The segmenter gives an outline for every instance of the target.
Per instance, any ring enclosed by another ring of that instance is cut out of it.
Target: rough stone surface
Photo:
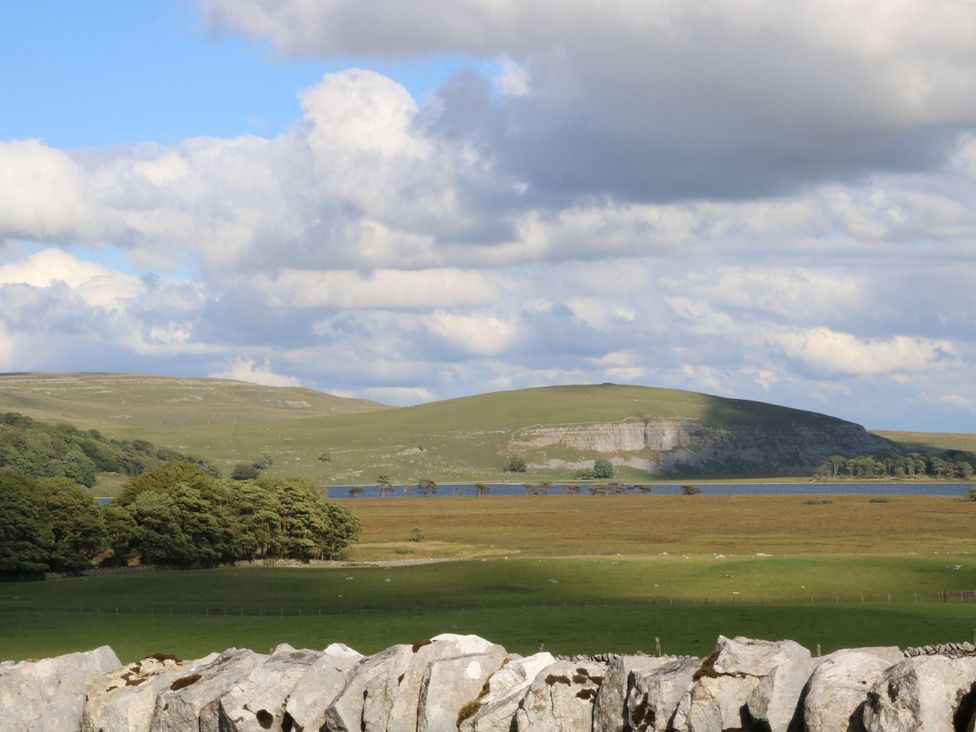
[[[324,723],[326,709],[332,704],[343,689],[352,669],[365,658],[357,652],[341,644],[331,644],[317,659],[297,682],[292,690],[285,707],[285,720],[295,728],[306,730],[319,730]]]
[[[414,647],[414,653],[398,682],[395,689],[387,689],[387,693],[392,692],[392,705],[389,709],[389,719],[385,732],[416,732],[422,687],[430,665],[436,661],[476,653],[485,653],[497,655],[501,659],[505,654],[505,648],[474,635],[464,635],[444,634],[433,637],[429,643]]]
[[[776,683],[770,682],[767,693],[761,697],[752,696],[763,681],[775,669],[782,666],[809,666],[811,655],[809,651],[793,641],[763,641],[739,637],[732,639],[720,635],[715,651],[701,666],[695,683],[679,703],[674,719],[674,729],[691,731],[736,729],[752,723],[747,701],[753,698],[758,707],[762,703],[775,712],[785,705],[786,688],[790,686],[785,680],[794,678],[792,673],[784,672],[781,694],[776,693]]]
[[[593,729],[597,732],[623,732],[626,728],[626,705],[633,675],[638,673],[652,671],[674,660],[667,657],[654,657],[639,655],[623,655],[613,657],[608,664],[607,671],[595,701],[593,713]]]
[[[662,731],[668,729],[679,702],[689,689],[701,664],[701,660],[696,658],[671,659],[655,669],[634,673],[626,702],[628,724],[631,729],[642,732],[646,730]]]
[[[473,715],[462,722],[460,726],[461,732],[509,732],[518,706],[525,694],[526,690],[539,673],[556,663],[556,659],[546,651],[523,658],[515,656],[488,680],[488,692],[481,701],[481,705]]]
[[[487,681],[506,661],[506,653],[497,650],[487,653],[479,653],[438,660],[431,663],[422,684],[416,732],[437,732],[456,729],[461,711],[465,709],[473,714],[481,694],[488,691]]]
[[[377,732],[384,730],[392,701],[391,694],[385,694],[386,690],[397,685],[399,675],[404,673],[414,653],[412,645],[400,644],[363,659],[352,668],[342,689],[325,711],[324,724],[331,732]],[[366,715],[367,700],[375,703],[382,690],[387,705],[385,714],[372,703],[368,719]]]
[[[905,732],[917,730],[928,732],[952,732],[955,728],[964,729],[973,715],[976,678],[976,657],[951,658],[928,655],[908,658],[886,670],[869,692],[868,701],[864,708],[864,727],[869,732]]]
[[[802,692],[814,669],[820,664],[822,659],[808,657],[774,667],[760,682],[750,695],[746,702],[750,719],[762,728],[768,727],[769,732],[788,732],[796,719],[797,724],[804,716],[799,704]]]
[[[540,672],[529,687],[515,714],[515,729],[519,732],[550,732],[555,729],[564,732],[588,732],[592,729],[593,709],[594,702],[607,670],[606,664],[585,661],[581,662],[559,661]]]
[[[284,643],[276,648],[272,655],[233,685],[220,699],[219,711],[221,732],[260,732],[264,730],[282,730],[286,704],[295,686],[323,655],[320,651],[298,650]]]
[[[868,698],[867,694],[886,669],[900,661],[903,656],[897,648],[885,649],[844,649],[826,656],[809,678],[804,693],[803,712],[804,724],[808,730],[836,730],[840,732],[863,732],[863,708]]]
[[[199,666],[176,678],[168,687],[157,696],[152,726],[153,732],[183,732],[197,729],[201,732],[217,732],[219,728],[219,710],[221,697],[267,659],[266,655],[258,654],[246,649],[228,649],[208,663]]]
[[[173,681],[192,672],[195,667],[204,665],[216,658],[217,653],[197,661],[180,661],[171,656],[158,655],[139,660],[95,679],[87,689],[85,706],[81,724],[81,732],[146,732],[150,730],[157,696],[168,688]]]
[[[61,732],[79,728],[84,708],[86,690],[95,679],[120,667],[121,663],[112,649],[106,645],[92,651],[69,654],[37,661],[5,664],[0,668],[0,728],[33,732]]]

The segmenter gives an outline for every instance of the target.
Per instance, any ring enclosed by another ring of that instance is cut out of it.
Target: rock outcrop
[[[610,461],[623,465],[645,465],[653,472],[666,473],[691,469],[712,472],[738,473],[759,471],[788,474],[810,472],[828,456],[834,454],[867,454],[892,449],[892,444],[856,424],[833,418],[778,423],[768,426],[745,423],[717,425],[691,419],[650,419],[615,422],[535,426],[521,429],[512,436],[506,447],[509,454],[531,454],[555,447],[577,451],[591,461],[594,455],[613,456]]]
[[[109,647],[33,662],[0,662],[0,729],[12,732],[58,731],[115,732],[235,731],[424,732],[660,731],[717,732],[748,730],[756,732],[953,732],[976,727],[976,649],[962,642],[916,649],[880,648],[845,649],[817,659],[795,642],[719,637],[715,650],[707,659],[608,655],[556,658],[544,652],[523,658],[479,637],[447,634],[416,643],[397,645],[367,657],[336,643],[321,651],[279,646],[269,656],[237,648],[188,662],[160,654],[123,666]]]
[[[98,678],[119,668],[121,664],[111,647],[103,646],[92,651],[65,655],[33,662],[28,661],[0,666],[0,729],[29,730],[33,732],[59,732],[70,729],[78,729],[83,714],[88,686]]]

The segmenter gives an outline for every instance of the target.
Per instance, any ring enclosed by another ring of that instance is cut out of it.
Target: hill
[[[158,429],[205,427],[223,428],[238,422],[274,423],[312,416],[320,417],[380,410],[388,407],[370,401],[341,397],[305,388],[289,387],[271,387],[227,379],[172,377],[118,373],[0,373],[0,410],[17,412],[47,421],[67,421],[80,427],[106,430],[116,434],[131,431],[140,435],[149,434]]]
[[[730,399],[685,391],[636,386],[604,385],[556,386],[484,394],[395,409],[365,401],[342,398],[307,389],[266,387],[220,379],[191,379],[112,374],[13,374],[0,377],[0,409],[97,428],[114,436],[143,439],[209,458],[223,468],[269,453],[274,459],[272,473],[308,476],[333,483],[371,483],[382,473],[395,481],[438,480],[557,480],[570,478],[598,457],[611,460],[620,479],[638,480],[660,475],[806,475],[828,454],[850,455],[894,449],[894,445],[854,424],[830,416],[753,401]],[[527,464],[527,473],[505,474],[502,469],[510,455],[520,455]]]

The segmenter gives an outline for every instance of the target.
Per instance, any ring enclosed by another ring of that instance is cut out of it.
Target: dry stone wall
[[[610,732],[641,731],[720,732],[738,730],[773,732],[952,732],[976,727],[976,648],[965,642],[901,650],[895,647],[846,649],[818,658],[795,642],[720,637],[708,658],[606,654],[557,658],[544,651],[524,658],[477,636],[445,634],[417,643],[396,645],[368,657],[338,643],[320,651],[279,646],[268,655],[237,648],[189,661],[158,655],[123,666],[109,647],[33,662],[0,662],[0,729],[6,731],[179,732],[190,730],[312,732],[513,732]]]

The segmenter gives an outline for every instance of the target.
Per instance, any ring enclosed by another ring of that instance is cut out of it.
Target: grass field
[[[191,657],[233,645],[265,650],[281,641],[316,648],[340,640],[367,652],[447,631],[478,633],[523,654],[544,647],[564,653],[649,650],[658,636],[668,652],[706,654],[718,633],[793,639],[828,650],[849,645],[910,644],[969,639],[976,626],[976,602],[960,602],[958,593],[976,589],[976,543],[971,536],[976,503],[937,497],[899,497],[875,504],[866,497],[834,497],[832,504],[809,504],[798,496],[659,496],[653,495],[375,499],[350,502],[363,522],[363,543],[352,552],[358,558],[466,557],[461,561],[411,566],[314,568],[251,567],[179,572],[144,572],[0,585],[0,658],[37,657],[110,643],[127,660],[160,650]],[[425,534],[423,542],[408,541],[414,526]]]

